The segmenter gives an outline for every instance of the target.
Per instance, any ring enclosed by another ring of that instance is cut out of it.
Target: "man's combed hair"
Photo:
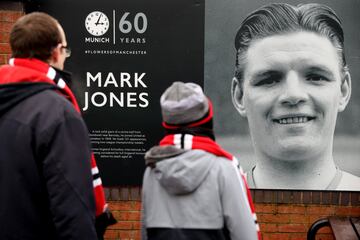
[[[342,66],[344,71],[347,71],[347,68],[344,51],[344,37],[340,19],[332,9],[326,5],[313,3],[309,4],[303,4],[296,6],[283,3],[274,3],[262,7],[249,14],[242,23],[235,38],[236,58],[236,67],[235,76],[242,84],[243,78],[243,69],[246,62],[246,53],[252,41],[265,38],[270,36],[284,34],[301,31],[313,32],[328,38],[338,50]]]
[[[24,16],[16,22],[11,31],[10,36],[10,44],[12,52],[12,56],[18,58],[36,58],[40,60],[45,61],[49,60],[52,51],[58,44],[62,42],[61,35],[59,28],[58,23],[55,19],[47,14],[38,12],[34,12]]]

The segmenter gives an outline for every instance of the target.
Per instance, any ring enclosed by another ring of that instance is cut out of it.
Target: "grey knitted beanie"
[[[173,124],[177,125],[190,123],[198,120],[205,116],[209,109],[209,105],[207,97],[204,94],[202,88],[198,85],[194,83],[174,82],[170,87],[165,90],[160,99],[160,103],[162,112],[163,121],[169,124]]]

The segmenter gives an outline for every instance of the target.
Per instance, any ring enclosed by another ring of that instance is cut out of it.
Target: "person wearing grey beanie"
[[[260,239],[260,233],[249,190],[241,168],[236,158],[224,150],[216,143],[212,125],[213,115],[212,103],[205,95],[201,87],[194,83],[174,82],[161,96],[160,101],[165,137],[161,140],[159,145],[152,148],[145,154],[146,169],[144,174],[142,192],[142,239],[155,240],[170,239],[174,240],[181,239],[228,239],[237,240],[244,239],[249,240]]]

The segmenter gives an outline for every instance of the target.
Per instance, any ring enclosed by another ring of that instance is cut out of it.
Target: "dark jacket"
[[[0,188],[2,192],[0,196],[0,239],[4,240],[11,239],[43,240],[60,239],[97,239],[95,228],[95,210],[90,163],[90,144],[87,129],[80,115],[66,98],[54,90],[51,84],[33,83],[0,84]],[[3,76],[0,68],[0,78]]]

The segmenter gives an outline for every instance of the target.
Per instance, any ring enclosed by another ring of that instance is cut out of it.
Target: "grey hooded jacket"
[[[145,156],[147,163],[152,167],[147,167],[144,176],[142,198],[143,207],[142,216],[142,239],[172,239],[216,239],[249,240],[258,239],[256,225],[252,216],[244,186],[239,173],[237,163],[201,150],[186,150],[178,149],[172,146],[156,146],[149,150]]]

